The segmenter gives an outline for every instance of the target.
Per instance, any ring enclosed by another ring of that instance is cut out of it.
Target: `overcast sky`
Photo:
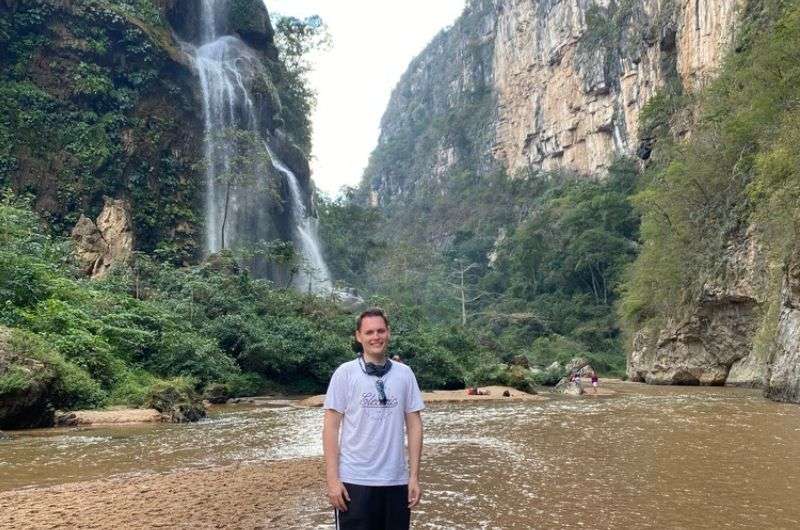
[[[264,0],[270,12],[301,17],[318,14],[328,26],[332,39],[331,49],[315,58],[316,67],[311,80],[318,94],[317,108],[313,116],[313,178],[319,189],[334,196],[343,185],[358,185],[370,153],[377,143],[381,117],[390,97],[391,91],[410,62],[440,30],[452,24],[464,8],[465,0]]]

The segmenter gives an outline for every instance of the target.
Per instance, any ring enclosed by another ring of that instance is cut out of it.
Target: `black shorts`
[[[346,512],[335,510],[336,530],[408,530],[410,526],[410,510],[408,506],[408,485],[392,486],[366,486],[343,483],[351,499],[347,504],[348,508]]]

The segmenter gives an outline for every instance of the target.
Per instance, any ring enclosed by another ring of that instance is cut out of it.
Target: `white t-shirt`
[[[404,440],[405,414],[424,409],[421,393],[412,370],[403,363],[393,362],[390,371],[382,377],[387,401],[386,405],[381,405],[376,386],[377,377],[365,374],[358,358],[339,366],[331,377],[323,408],[334,410],[343,414],[339,449],[339,477],[342,482],[368,486],[388,486],[408,484],[408,472]]]

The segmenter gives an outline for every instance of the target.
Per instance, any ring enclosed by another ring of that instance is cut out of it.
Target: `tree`
[[[275,42],[284,69],[282,79],[279,80],[281,99],[284,109],[283,115],[287,130],[293,131],[300,145],[308,154],[311,146],[311,130],[309,117],[316,103],[316,95],[307,77],[312,68],[310,55],[313,51],[325,49],[330,46],[330,36],[325,25],[319,16],[314,15],[303,19],[275,14],[271,17],[275,32]]]
[[[465,283],[465,278],[470,271],[480,267],[476,262],[465,266],[461,260],[456,260],[456,270],[452,272],[458,282],[450,285],[456,290],[457,297],[460,301],[461,309],[461,323],[462,327],[466,327],[467,319],[467,304],[475,302],[481,298],[481,293],[474,296],[467,297],[467,291],[469,287]]]

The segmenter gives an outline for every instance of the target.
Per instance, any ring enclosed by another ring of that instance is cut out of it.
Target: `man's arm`
[[[408,442],[409,458],[409,483],[408,487],[409,503],[409,509],[418,505],[421,497],[421,490],[419,480],[419,476],[421,456],[423,440],[423,432],[421,416],[419,411],[406,413],[406,425]]]
[[[345,501],[350,501],[349,495],[343,484],[339,479],[339,431],[341,423],[342,414],[334,410],[326,409],[325,411],[323,431],[323,448],[326,470],[327,487],[329,500],[332,506],[339,511],[347,511],[347,506]]]

